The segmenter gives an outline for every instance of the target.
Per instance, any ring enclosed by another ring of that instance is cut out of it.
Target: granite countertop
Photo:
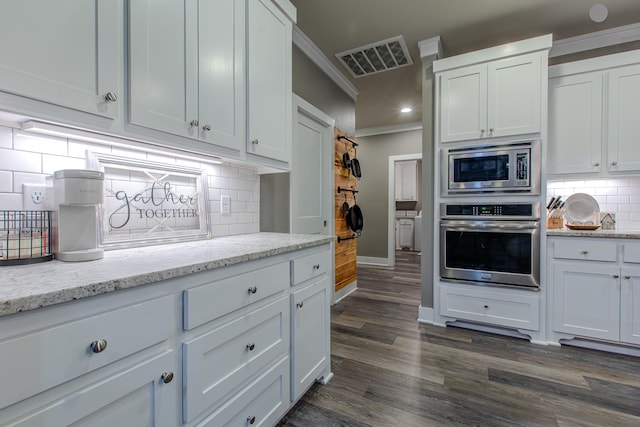
[[[190,274],[298,250],[334,241],[334,236],[272,233],[256,233],[188,242],[109,251],[105,251],[104,259],[86,262],[64,262],[56,260],[31,265],[9,266],[0,266],[0,316],[20,312],[142,285]]]
[[[640,230],[604,230],[600,229],[594,230],[573,230],[566,228],[561,229],[547,229],[547,236],[584,237],[609,238],[613,238],[636,239],[640,238]]]

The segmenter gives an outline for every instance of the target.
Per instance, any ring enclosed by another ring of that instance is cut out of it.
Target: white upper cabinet
[[[546,65],[546,51],[522,55],[454,69],[442,72],[440,76],[440,142],[447,142],[535,133],[540,133],[542,112],[541,99],[542,84],[541,75],[541,67]]]
[[[130,122],[137,125],[211,143],[225,148],[239,149],[244,136],[244,2],[229,0],[185,0],[181,1],[155,0],[141,0],[130,3],[129,69],[130,75]]]
[[[410,161],[399,161],[395,163],[395,201],[418,201],[419,191],[418,178],[419,180],[418,163],[415,159]]]
[[[583,173],[598,172],[602,170],[601,150],[602,142],[602,116],[603,112],[602,97],[602,73],[586,73],[584,74],[553,78],[549,80],[549,116],[548,173],[552,174],[567,173]]]
[[[0,90],[17,95],[109,118],[117,118],[122,95],[119,91],[121,84],[123,51],[121,47],[122,35],[122,5],[121,1],[27,0],[9,0],[3,2],[0,20]]]
[[[637,101],[640,96],[640,50],[623,53],[550,67],[549,94],[549,122],[548,173],[552,175],[565,174],[600,175],[640,171],[640,149],[637,142],[640,131],[640,105]]]
[[[609,100],[608,105],[608,133],[607,170],[612,171],[640,171],[640,165],[640,78],[640,64],[611,70],[608,74]]]
[[[289,163],[291,159],[292,119],[292,22],[270,0],[253,0],[248,2],[248,38],[247,42],[248,50],[248,85],[248,120],[247,153]]]

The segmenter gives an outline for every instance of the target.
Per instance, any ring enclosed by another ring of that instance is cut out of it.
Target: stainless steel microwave
[[[448,149],[443,149],[442,156],[442,195],[457,195],[467,193],[526,193],[532,195],[540,195],[540,139],[502,145]]]

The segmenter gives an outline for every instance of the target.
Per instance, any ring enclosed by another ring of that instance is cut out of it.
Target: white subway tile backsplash
[[[618,195],[618,188],[616,187],[597,187],[594,189],[594,193],[591,194],[594,195],[599,195],[613,196]]]
[[[624,187],[628,187],[630,186],[630,182],[629,178],[608,178],[610,179],[606,179],[606,186],[609,187],[618,187],[616,188]]]
[[[584,187],[606,187],[607,185],[606,180],[591,180],[587,181],[584,181]]]
[[[170,151],[163,155],[156,146],[152,151],[147,152],[136,149],[128,149],[122,146],[95,144],[69,139],[31,135],[20,130],[0,126],[0,209],[22,209],[22,183],[45,183],[45,176],[62,169],[82,169],[87,167],[87,152],[108,153],[128,158],[147,160],[171,165],[175,164],[192,167],[205,171],[207,178],[207,189],[209,198],[208,211],[212,224],[212,236],[219,236],[258,232],[260,219],[259,214],[259,188],[260,176],[256,168],[231,164],[213,164],[206,157],[199,161],[193,153],[188,155],[194,159],[185,159]],[[232,215],[220,215],[220,199],[223,194],[231,197]],[[121,176],[115,176],[115,171],[111,171],[111,177],[117,180],[120,189],[125,188],[131,174],[126,170],[121,170]],[[113,179],[105,181],[106,194],[112,189]],[[141,226],[148,220],[141,218]]]

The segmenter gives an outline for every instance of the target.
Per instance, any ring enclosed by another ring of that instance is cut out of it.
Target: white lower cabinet
[[[640,267],[636,264],[640,261],[636,255],[640,249],[639,244],[622,239],[570,238],[559,237],[548,239],[548,280],[550,291],[550,324],[555,339],[578,337],[630,344],[640,344]]]
[[[331,244],[325,244],[257,260],[188,275],[133,289],[124,290],[50,307],[0,317],[0,377],[4,383],[0,390],[0,426],[38,427],[47,425],[104,426],[274,426],[313,382],[330,378],[329,324],[331,280],[333,276]]]

